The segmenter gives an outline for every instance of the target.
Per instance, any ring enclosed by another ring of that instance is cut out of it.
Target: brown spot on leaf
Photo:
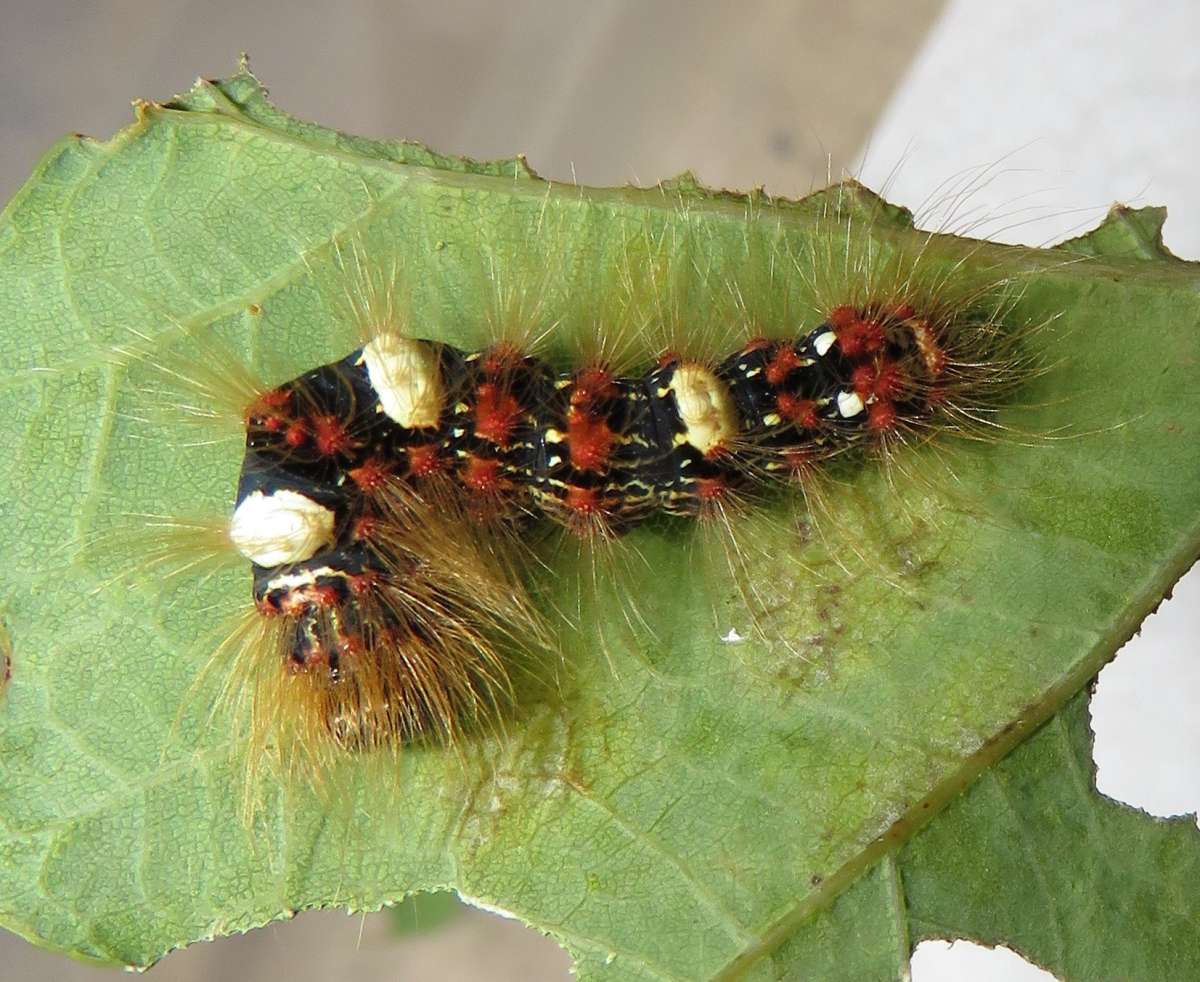
[[[0,698],[4,695],[12,676],[12,646],[10,637],[2,622],[0,622]]]

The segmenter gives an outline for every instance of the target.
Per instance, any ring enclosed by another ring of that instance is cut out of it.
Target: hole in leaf
[[[1116,659],[1102,670],[1091,703],[1092,726],[1095,737],[1093,756],[1097,766],[1097,787],[1103,794],[1162,817],[1200,810],[1200,776],[1194,764],[1200,752],[1200,716],[1193,711],[1200,698],[1200,661],[1196,658],[1200,633],[1200,564],[1176,584],[1172,598],[1144,623],[1141,633],[1122,648]]]
[[[1056,982],[1054,975],[1022,958],[1019,954],[1003,946],[991,948],[962,939],[951,942],[940,940],[925,940],[916,947],[911,960],[911,977],[914,982],[958,982],[968,978],[974,982]]]

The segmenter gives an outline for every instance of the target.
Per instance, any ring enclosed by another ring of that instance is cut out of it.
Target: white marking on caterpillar
[[[325,566],[314,569],[306,569],[291,573],[280,575],[268,581],[267,586],[268,593],[280,589],[292,590],[303,587],[316,585],[318,578],[340,578],[345,579],[347,575],[345,571]]]
[[[813,342],[814,349],[819,357],[823,357],[830,349],[836,341],[836,334],[831,331],[826,331],[816,337]]]
[[[333,542],[335,517],[332,510],[295,491],[280,490],[268,495],[260,491],[253,492],[239,503],[230,522],[229,538],[241,554],[258,566],[271,567],[305,561]]]
[[[681,420],[685,428],[685,440],[702,453],[706,455],[727,445],[736,434],[738,426],[737,412],[727,386],[703,365],[686,363],[675,369],[667,389],[673,392]]]
[[[859,395],[855,392],[840,391],[837,395],[837,406],[839,414],[846,419],[857,415],[864,411],[865,406]]]
[[[443,389],[437,352],[430,344],[391,333],[381,333],[364,346],[362,358],[371,384],[378,396],[382,411],[401,426],[412,429],[437,426],[443,403]]]

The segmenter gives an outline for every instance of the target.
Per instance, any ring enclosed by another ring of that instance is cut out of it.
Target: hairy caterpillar
[[[542,227],[545,254],[565,260],[538,282],[520,282],[493,251],[481,250],[473,275],[486,301],[454,344],[443,324],[421,324],[413,314],[411,277],[384,245],[361,233],[306,261],[346,354],[281,381],[265,382],[221,341],[182,326],[161,340],[140,339],[106,355],[147,372],[141,401],[244,440],[244,464],[229,514],[210,521],[153,518],[140,541],[144,564],[176,573],[230,560],[252,564],[254,586],[210,663],[220,674],[223,699],[250,717],[254,746],[319,760],[344,749],[389,747],[429,738],[442,743],[505,719],[519,699],[512,666],[557,674],[563,626],[591,632],[597,609],[617,601],[633,629],[656,630],[611,557],[624,555],[626,533],[648,523],[687,538],[690,525],[720,541],[716,550],[756,629],[767,606],[746,552],[770,556],[776,572],[788,563],[796,527],[775,523],[747,550],[755,505],[798,495],[812,512],[830,512],[822,490],[835,468],[897,465],[908,446],[948,436],[995,436],[997,409],[1033,367],[1008,316],[1013,300],[1009,283],[929,260],[926,237],[915,252],[879,248],[868,217],[879,202],[849,183],[829,193],[816,243],[798,250],[750,204],[745,210],[742,269],[705,268],[703,235],[690,224],[685,206],[665,229],[622,229],[608,269],[572,268],[566,232]],[[582,553],[586,571],[574,592],[611,594],[562,601],[532,595],[530,585],[565,543]]]

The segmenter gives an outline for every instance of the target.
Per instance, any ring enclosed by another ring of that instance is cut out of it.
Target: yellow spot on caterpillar
[[[381,333],[364,346],[362,359],[365,364],[370,382],[379,398],[380,406],[387,416],[404,427],[411,429],[433,427],[438,425],[443,403],[443,389],[437,353],[432,345],[392,333]]]
[[[683,423],[687,442],[705,455],[715,452],[728,444],[738,432],[738,419],[736,409],[727,386],[708,369],[698,364],[684,363],[674,371],[668,387],[674,394],[678,410]]]

